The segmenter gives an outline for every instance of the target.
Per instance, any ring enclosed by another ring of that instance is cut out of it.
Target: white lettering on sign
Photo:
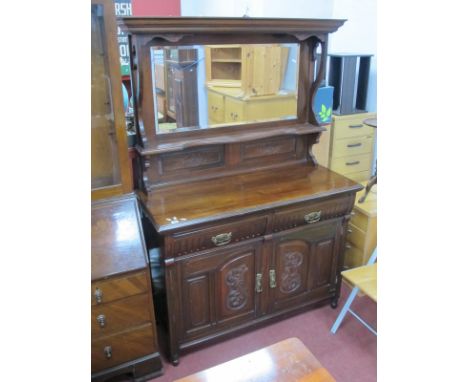
[[[115,12],[116,16],[131,16],[132,14],[132,12],[131,3],[115,3]]]

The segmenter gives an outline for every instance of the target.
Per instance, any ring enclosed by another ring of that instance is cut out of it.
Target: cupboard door
[[[190,338],[201,335],[243,322],[255,317],[258,305],[255,290],[256,274],[260,272],[259,255],[258,245],[249,244],[231,249],[215,250],[208,253],[195,256],[180,263],[181,279],[181,302],[184,324],[184,332],[183,337]]]
[[[269,269],[270,310],[274,311],[287,309],[310,302],[316,299],[325,298],[330,294],[331,286],[336,283],[336,274],[338,259],[338,247],[340,235],[341,219],[332,221],[315,224],[310,227],[305,227],[287,231],[278,235],[274,240]]]

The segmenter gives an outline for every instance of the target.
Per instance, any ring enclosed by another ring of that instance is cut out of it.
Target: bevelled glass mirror
[[[151,48],[152,80],[156,121],[155,125],[157,134],[181,131],[282,120],[297,119],[297,109],[299,44],[238,44],[236,45],[216,45],[164,46]]]

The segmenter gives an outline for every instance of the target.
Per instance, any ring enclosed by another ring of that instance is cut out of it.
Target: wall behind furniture
[[[290,0],[286,1],[282,0],[200,0],[196,1],[190,0],[181,0],[181,16],[214,16],[241,17],[246,14],[252,17],[312,18],[341,18],[349,20],[338,31],[330,36],[329,52],[352,52],[373,54],[372,63],[370,73],[367,107],[368,111],[376,111],[376,92],[377,52],[376,8],[377,0]]]

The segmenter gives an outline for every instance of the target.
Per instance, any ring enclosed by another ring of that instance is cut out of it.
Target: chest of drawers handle
[[[304,220],[309,224],[314,223],[319,221],[321,217],[321,211],[314,211],[304,216]]]
[[[104,351],[106,359],[111,359],[112,355],[112,347],[110,346],[106,346],[104,349]]]
[[[106,316],[102,314],[101,314],[96,317],[98,323],[101,328],[104,328],[106,325]]]
[[[352,128],[359,128],[363,127],[363,124],[357,124],[355,125],[350,125],[347,127]]]
[[[349,166],[356,165],[360,163],[360,161],[354,161],[352,162],[346,162],[346,165]]]
[[[97,288],[96,289],[94,293],[96,301],[96,303],[102,303],[103,293],[101,289]]]
[[[229,233],[224,233],[216,235],[211,238],[212,242],[217,246],[222,246],[227,244],[230,243],[230,242],[232,238],[232,232],[227,232]]]
[[[358,147],[362,146],[362,143],[355,143],[353,144],[348,144],[347,147],[350,148]]]

